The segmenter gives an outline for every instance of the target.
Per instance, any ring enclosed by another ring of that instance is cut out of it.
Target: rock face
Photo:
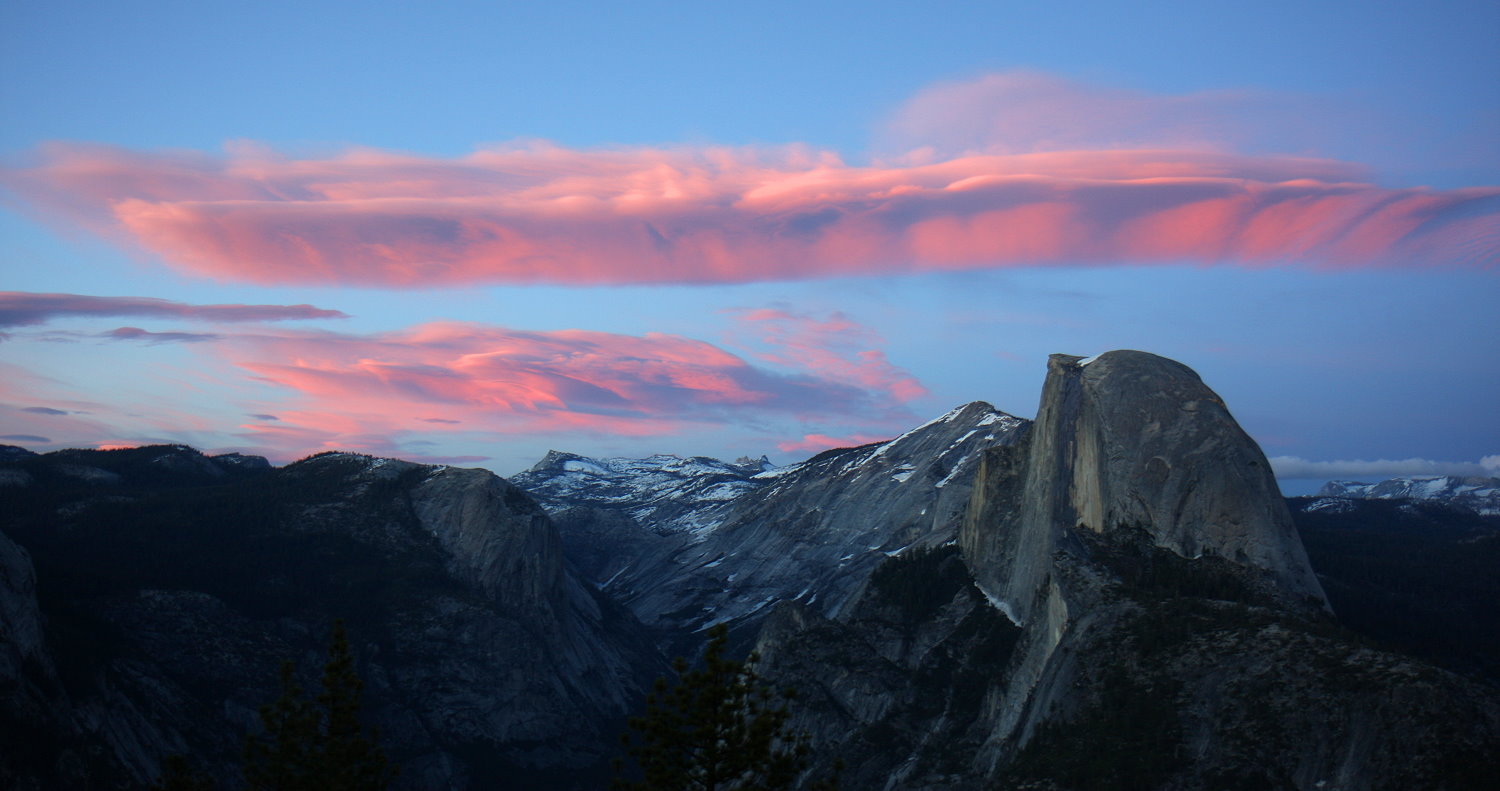
[[[847,782],[860,788],[939,789],[1014,787],[1062,789],[1329,788],[1464,788],[1478,780],[1500,753],[1500,700],[1495,689],[1418,662],[1365,647],[1337,629],[1263,457],[1197,376],[1179,364],[1139,352],[1112,352],[1087,363],[1071,356],[1053,356],[1036,424],[1017,444],[986,449],[960,535],[960,554],[950,547],[912,551],[884,562],[850,604],[830,617],[793,604],[779,605],[760,634],[765,679],[797,688],[804,707],[796,724],[811,732],[818,756],[843,756]]]
[[[1063,528],[1080,527],[1099,533],[1125,525],[1145,528],[1155,544],[1188,558],[1211,554],[1263,571],[1287,596],[1324,600],[1267,462],[1257,445],[1237,425],[1222,402],[1191,370],[1176,362],[1141,352],[1116,350],[1083,364],[1078,356],[1052,355],[1036,423],[1026,445],[993,454],[986,459],[985,484],[965,524],[962,543],[983,588],[997,596],[1023,621],[1032,617]]]
[[[564,554],[586,579],[601,587],[612,583],[629,569],[660,563],[678,548],[701,539],[724,522],[739,497],[768,483],[758,475],[774,468],[768,460],[743,458],[731,463],[709,458],[657,455],[641,459],[598,459],[552,450],[532,468],[509,479],[511,483],[527,492],[549,513],[561,536]]]
[[[1500,478],[1482,477],[1434,476],[1393,478],[1373,484],[1348,481],[1332,481],[1324,485],[1316,495],[1320,497],[1356,499],[1388,499],[1433,500],[1472,510],[1482,515],[1500,515]]]
[[[532,468],[511,478],[510,482],[526,491],[552,514],[571,509],[591,509],[627,517],[642,529],[664,535],[686,532],[705,533],[721,523],[729,504],[743,494],[764,484],[754,476],[774,468],[764,456],[757,460],[743,458],[731,463],[710,458],[658,455],[640,459],[597,459],[551,450]]]
[[[955,538],[982,448],[1016,441],[1028,423],[979,401],[951,411],[888,442],[825,452],[803,463],[761,473],[753,479],[762,484],[732,500],[721,524],[700,536],[683,535],[621,565],[604,584],[603,590],[623,602],[645,623],[669,636],[669,651],[693,650],[696,632],[720,622],[747,629],[760,620],[778,600],[797,600],[819,613],[836,614],[858,593],[872,569],[888,556],[910,547],[939,545]]]
[[[766,682],[798,689],[793,726],[810,733],[817,764],[806,785],[843,758],[843,788],[925,791],[973,789],[1461,789],[1485,787],[1500,759],[1500,694],[1492,683],[1372,647],[1345,627],[1494,679],[1500,650],[1486,626],[1500,622],[1493,579],[1500,519],[1430,501],[1308,498],[1296,510],[1316,563],[1311,568],[1263,457],[1214,394],[1185,366],[1140,352],[1111,352],[1091,361],[1053,356],[1035,424],[974,402],[887,442],[826,452],[792,467],[698,459],[597,460],[555,452],[517,479],[543,502],[489,473],[332,452],[275,470],[251,457],[205,456],[183,446],[38,454],[0,451],[0,788],[139,787],[158,774],[163,755],[188,752],[221,780],[230,780],[257,706],[276,697],[279,663],[297,659],[303,686],[313,689],[330,620],[345,619],[366,687],[366,709],[409,788],[604,788],[620,725],[671,653],[694,654],[708,624],[727,622],[738,645],[757,645]]]
[[[50,740],[59,729],[50,712],[56,704],[56,670],[46,649],[41,612],[37,601],[35,571],[28,553],[0,532],[0,744],[7,745],[0,749],[0,787],[18,789],[37,788],[44,774],[52,774],[52,767],[34,759],[26,748]]]
[[[565,596],[567,583],[576,582],[565,573],[560,538],[543,511],[520,490],[485,470],[442,468],[425,476],[410,492],[411,505],[418,522],[435,537],[451,559],[448,568],[451,574],[520,612],[549,607]]]
[[[33,483],[0,490],[3,531],[17,542],[0,541],[0,606],[6,614],[0,669],[21,667],[21,693],[0,701],[0,720],[44,734],[28,763],[12,769],[7,787],[140,786],[157,775],[163,756],[186,752],[226,783],[233,778],[243,737],[257,727],[256,708],[277,697],[277,667],[288,658],[300,662],[303,687],[314,690],[331,619],[345,619],[366,686],[366,709],[402,771],[399,784],[413,788],[537,786],[586,789],[604,786],[620,723],[664,664],[634,617],[578,579],[565,562],[558,535],[544,513],[524,493],[488,472],[328,453],[279,469],[207,458],[188,448],[165,447],[41,455],[15,461]]]
[[[0,678],[17,678],[24,662],[40,659],[43,655],[41,619],[35,595],[36,579],[30,557],[23,549],[0,533],[0,647]]]

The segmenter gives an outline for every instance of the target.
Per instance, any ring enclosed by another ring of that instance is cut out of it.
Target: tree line
[[[682,656],[673,663],[676,679],[658,678],[640,716],[631,718],[621,741],[626,757],[616,758],[613,791],[783,791],[792,787],[811,764],[807,736],[791,731],[789,703],[796,697],[791,690],[776,691],[762,682],[755,669],[758,658],[754,653],[741,662],[726,657],[727,629],[721,625],[711,628],[701,663],[694,667]],[[242,782],[253,791],[384,791],[400,773],[379,745],[379,732],[360,723],[363,682],[356,671],[353,653],[342,621],[333,622],[319,695],[311,696],[297,683],[295,663],[288,661],[281,667],[281,695],[259,709],[262,733],[247,736],[241,770]],[[152,791],[214,791],[214,780],[196,769],[184,755],[169,756]],[[837,791],[837,776],[812,783],[812,791]]]

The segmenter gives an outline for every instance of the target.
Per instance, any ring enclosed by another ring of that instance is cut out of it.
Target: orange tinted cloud
[[[361,150],[321,159],[293,159],[242,146],[218,157],[56,145],[41,150],[32,166],[5,174],[10,186],[39,205],[157,254],[182,271],[214,278],[265,284],[314,283],[400,287],[492,283],[724,283],[847,275],[1086,263],[1213,262],[1338,265],[1493,265],[1500,256],[1500,188],[1394,189],[1364,183],[1361,168],[1327,160],[1180,149],[1107,149],[968,154],[865,166],[849,166],[831,154],[793,146],[781,149],[636,149],[577,151],[540,145],[486,149],[452,160]]]
[[[368,336],[311,332],[229,336],[220,352],[261,381],[295,392],[293,403],[277,408],[275,422],[256,421],[240,427],[260,445],[308,452],[332,447],[384,453],[395,437],[447,432],[541,433],[579,431],[641,436],[674,433],[689,427],[770,420],[837,425],[855,414],[870,422],[901,425],[912,420],[904,402],[926,391],[911,377],[862,344],[817,350],[816,341],[830,332],[869,341],[874,337],[844,317],[828,320],[834,326],[768,340],[770,346],[789,348],[784,356],[765,355],[774,366],[755,365],[713,344],[673,335],[634,336],[576,330],[532,332],[468,323],[442,322]]]

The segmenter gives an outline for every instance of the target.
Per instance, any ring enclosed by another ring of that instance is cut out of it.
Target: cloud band
[[[964,155],[942,161],[849,167],[833,155],[803,149],[649,149],[574,151],[546,145],[488,149],[450,160],[362,150],[324,159],[288,159],[260,149],[240,148],[223,157],[143,153],[110,148],[53,145],[30,168],[8,171],[7,182],[35,202],[152,252],[193,275],[265,284],[330,283],[391,287],[500,283],[605,284],[642,283],[721,283],[996,267],[1163,262],[1308,263],[1324,266],[1407,265],[1493,266],[1500,257],[1500,188],[1390,189],[1361,182],[1358,168],[1326,160],[1175,150],[1090,150]]]

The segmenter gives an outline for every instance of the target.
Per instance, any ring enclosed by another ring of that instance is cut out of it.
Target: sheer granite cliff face
[[[993,452],[983,460],[982,478],[960,540],[983,589],[1005,602],[1017,619],[1026,621],[1040,605],[1037,597],[1065,528],[1080,527],[1099,533],[1125,526],[1145,528],[1155,544],[1189,559],[1211,554],[1257,570],[1287,599],[1323,602],[1323,593],[1310,567],[1265,456],[1234,420],[1220,398],[1184,365],[1141,351],[1114,351],[1083,364],[1078,356],[1052,355],[1036,423],[1025,445]]]
[[[1014,787],[1056,789],[1341,788],[1345,789],[1468,788],[1500,757],[1500,697],[1494,688],[1410,659],[1370,648],[1334,625],[1263,455],[1194,372],[1177,363],[1140,352],[1111,352],[1087,363],[1067,355],[1052,356],[1036,423],[1018,442],[983,452],[957,546],[910,553],[885,561],[848,607],[831,617],[785,603],[769,616],[758,641],[766,680],[799,689],[798,726],[811,733],[817,756],[843,756],[852,786],[893,791]]]
[[[558,599],[565,583],[563,556],[559,535],[541,508],[517,488],[485,470],[444,467],[429,474],[411,489],[410,498],[415,516],[449,553],[449,569],[453,574],[519,611],[546,606]]]

